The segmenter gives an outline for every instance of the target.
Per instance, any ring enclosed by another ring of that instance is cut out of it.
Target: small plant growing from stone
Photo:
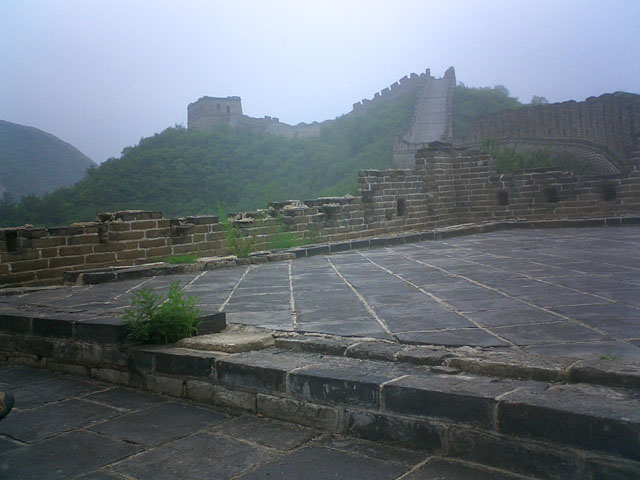
[[[133,340],[151,344],[160,344],[173,343],[183,338],[195,335],[201,322],[198,320],[199,310],[195,307],[196,297],[190,296],[184,297],[178,282],[171,282],[167,298],[155,293],[150,289],[143,289],[133,295],[131,308],[125,309],[124,314],[125,324],[129,331],[127,338]]]
[[[247,257],[255,250],[255,237],[246,234],[234,223],[230,222],[220,203],[218,201],[218,207],[219,221],[223,229],[227,246],[232,253],[238,257],[242,258]]]

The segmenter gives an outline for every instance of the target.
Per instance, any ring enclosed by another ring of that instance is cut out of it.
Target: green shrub
[[[234,223],[230,222],[219,201],[216,207],[218,207],[219,221],[223,229],[227,246],[231,252],[233,254],[240,258],[248,257],[255,249],[255,245],[256,241],[254,236],[246,234]]]
[[[125,309],[124,314],[125,324],[129,331],[127,338],[145,343],[156,344],[174,343],[180,339],[196,335],[201,322],[198,320],[199,310],[195,307],[196,297],[188,296],[184,299],[184,295],[180,288],[178,282],[172,282],[166,299],[161,295],[156,294],[150,289],[144,289],[135,293],[132,298],[132,307]]]
[[[551,168],[566,171],[570,171],[576,174],[584,174],[587,170],[587,165],[579,160],[576,156],[568,153],[562,154],[554,154],[542,148],[530,151],[520,151],[512,147],[500,145],[495,139],[484,139],[481,146],[481,151],[494,157],[496,161],[496,168],[499,173],[508,173],[521,170],[544,168]]]

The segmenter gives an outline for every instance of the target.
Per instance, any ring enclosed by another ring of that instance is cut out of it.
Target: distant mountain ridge
[[[35,128],[6,121],[0,119],[0,196],[7,192],[15,199],[28,195],[41,195],[61,187],[72,185],[83,177],[89,167],[96,165],[90,158],[68,143],[51,134]]]

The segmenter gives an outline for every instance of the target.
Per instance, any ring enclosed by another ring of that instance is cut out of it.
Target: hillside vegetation
[[[284,138],[221,125],[209,133],[175,127],[141,140],[138,145],[124,149],[120,158],[111,158],[99,166],[89,169],[86,176],[72,187],[60,189],[43,197],[27,196],[16,204],[5,198],[0,203],[0,227],[23,224],[50,225],[92,220],[98,212],[132,209],[159,209],[169,216],[179,216],[215,213],[219,201],[227,211],[249,210],[265,206],[270,201],[356,193],[357,170],[365,168],[389,168],[392,161],[392,136],[409,128],[415,102],[415,93],[408,93],[391,103],[382,105],[356,116],[343,116],[322,130],[319,136],[308,138]]]
[[[16,202],[6,195],[0,199],[0,226],[14,226],[27,223],[35,225],[58,225],[95,219],[96,213],[129,209],[161,210],[166,216],[181,216],[216,213],[218,201],[226,211],[251,210],[266,206],[269,201],[312,198],[356,193],[358,170],[366,168],[379,169],[390,168],[392,161],[392,139],[394,134],[403,133],[409,128],[417,93],[408,92],[393,101],[355,116],[345,115],[322,129],[319,136],[307,138],[285,138],[222,125],[209,132],[200,132],[177,126],[142,140],[135,146],[125,148],[120,158],[111,158],[99,166],[90,168],[84,178],[71,187],[62,188],[41,197],[29,195]],[[522,105],[505,87],[469,88],[461,84],[456,87],[453,100],[453,128],[455,138],[462,138],[469,134],[474,120],[477,116],[508,108],[516,108]],[[501,168],[513,170],[531,165],[542,166],[555,162],[542,151],[530,160],[513,151],[494,148],[493,154],[499,155]]]
[[[91,159],[69,144],[50,134],[35,128],[0,120],[0,194],[6,192],[17,199],[25,195],[41,195],[60,187],[72,185],[83,177],[87,169],[94,164]]]
[[[510,96],[510,92],[506,87],[499,85],[492,88],[488,87],[474,88],[476,87],[467,87],[461,83],[455,87],[453,98],[453,118],[452,118],[454,138],[466,138],[471,132],[474,121],[477,117],[505,109],[513,109],[522,106],[518,99]]]

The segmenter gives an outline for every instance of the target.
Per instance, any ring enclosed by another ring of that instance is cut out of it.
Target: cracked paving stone
[[[90,428],[91,430],[120,439],[149,446],[156,446],[183,436],[203,428],[228,420],[230,416],[226,414],[184,403],[166,403],[129,414],[123,415],[94,426]]]
[[[103,437],[92,432],[76,431],[31,445],[11,450],[0,455],[0,477],[15,480],[24,480],[43,479],[52,480],[72,478],[83,473],[137,453],[141,450],[139,446]]]

